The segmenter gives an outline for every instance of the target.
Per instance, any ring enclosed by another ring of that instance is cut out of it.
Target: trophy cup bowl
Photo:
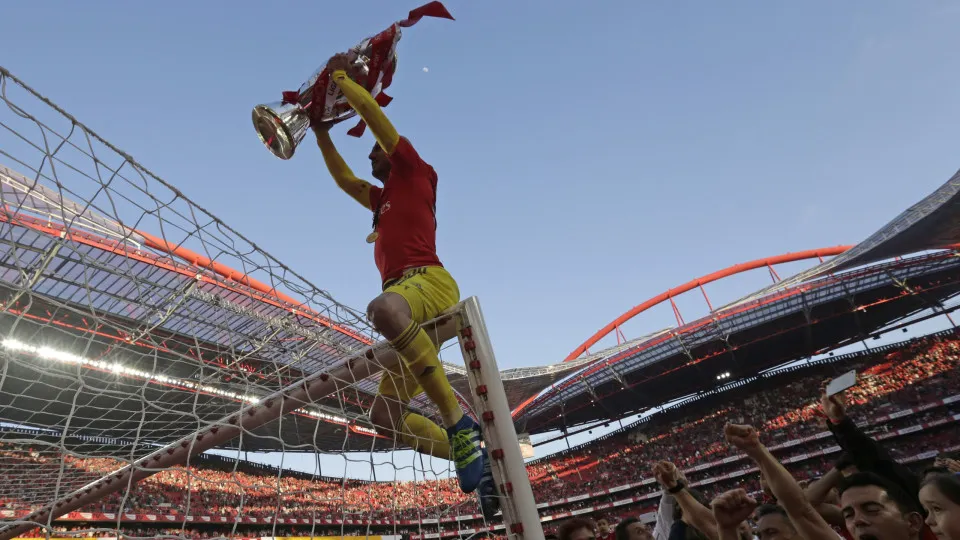
[[[259,138],[268,149],[277,157],[284,160],[290,159],[294,154],[297,145],[301,142],[310,126],[310,121],[306,112],[298,103],[291,104],[276,102],[274,103],[257,105],[252,112],[252,119]]]

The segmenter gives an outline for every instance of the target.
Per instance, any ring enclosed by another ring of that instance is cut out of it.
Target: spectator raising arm
[[[828,419],[828,426],[838,444],[852,459],[853,463],[860,472],[873,472],[882,476],[895,483],[908,494],[917,494],[919,490],[919,483],[913,473],[907,468],[899,463],[876,441],[862,431],[846,414],[846,408],[841,394],[828,396],[823,392],[820,401],[822,410]]]
[[[682,521],[695,528],[711,540],[719,540],[716,521],[711,510],[702,504],[687,490],[688,484],[682,474],[673,463],[666,461],[660,461],[653,469],[654,476],[667,494],[672,495],[681,508],[683,513]]]
[[[655,540],[668,540],[674,521],[674,513],[677,506],[677,503],[673,496],[664,492],[657,507],[656,518],[653,534]]]
[[[752,426],[727,424],[724,430],[726,440],[756,462],[764,475],[771,490],[797,530],[807,540],[820,540],[835,539],[837,535],[806,498],[804,492],[791,475],[759,440],[756,430]]]

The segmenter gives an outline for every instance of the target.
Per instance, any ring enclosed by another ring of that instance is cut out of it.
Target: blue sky
[[[951,1],[671,2],[524,2],[447,0],[456,22],[427,19],[404,34],[388,115],[440,174],[438,250],[466,294],[480,297],[502,368],[553,363],[622,311],[670,287],[734,263],[791,251],[856,242],[945,181],[957,168],[960,71],[960,5]],[[329,56],[386,27],[421,2],[375,1],[355,2],[286,2],[270,9],[262,2],[7,2],[0,9],[4,25],[0,63],[281,260],[348,305],[361,308],[380,290],[371,247],[364,242],[370,216],[335,188],[315,147],[306,143],[291,161],[281,162],[260,146],[250,122],[250,108],[296,87]],[[339,128],[334,139],[357,173],[367,173],[369,140],[351,139]],[[709,287],[714,306],[767,283],[757,274]],[[628,326],[628,338],[669,325],[673,314],[664,308]],[[687,320],[706,313],[701,299],[681,302]]]

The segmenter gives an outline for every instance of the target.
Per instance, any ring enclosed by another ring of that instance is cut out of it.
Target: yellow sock
[[[450,460],[450,449],[447,434],[444,429],[425,417],[414,413],[406,413],[400,422],[400,436],[401,440],[419,452],[443,459]]]
[[[438,408],[446,427],[451,427],[457,423],[463,415],[460,405],[446,376],[438,357],[436,346],[425,331],[414,321],[395,339],[390,342],[396,351],[400,354],[424,391],[431,400]]]

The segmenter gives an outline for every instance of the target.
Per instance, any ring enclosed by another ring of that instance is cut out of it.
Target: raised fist
[[[658,483],[665,489],[669,490],[675,487],[682,476],[676,466],[672,463],[668,461],[659,461],[653,468],[653,474]]]
[[[338,53],[329,59],[326,65],[327,68],[331,74],[336,71],[341,70],[345,71],[348,77],[356,82],[362,74],[362,69],[353,61],[347,53]]]
[[[736,530],[741,522],[750,517],[758,505],[757,501],[748,495],[744,489],[735,489],[724,493],[715,498],[711,504],[714,517],[720,530]]]
[[[351,65],[351,63],[348,55],[344,53],[338,53],[329,59],[326,66],[331,72],[341,70],[349,72]]]
[[[725,440],[734,446],[745,453],[750,454],[761,448],[758,435],[756,431],[752,426],[744,425],[727,424],[724,429]]]

